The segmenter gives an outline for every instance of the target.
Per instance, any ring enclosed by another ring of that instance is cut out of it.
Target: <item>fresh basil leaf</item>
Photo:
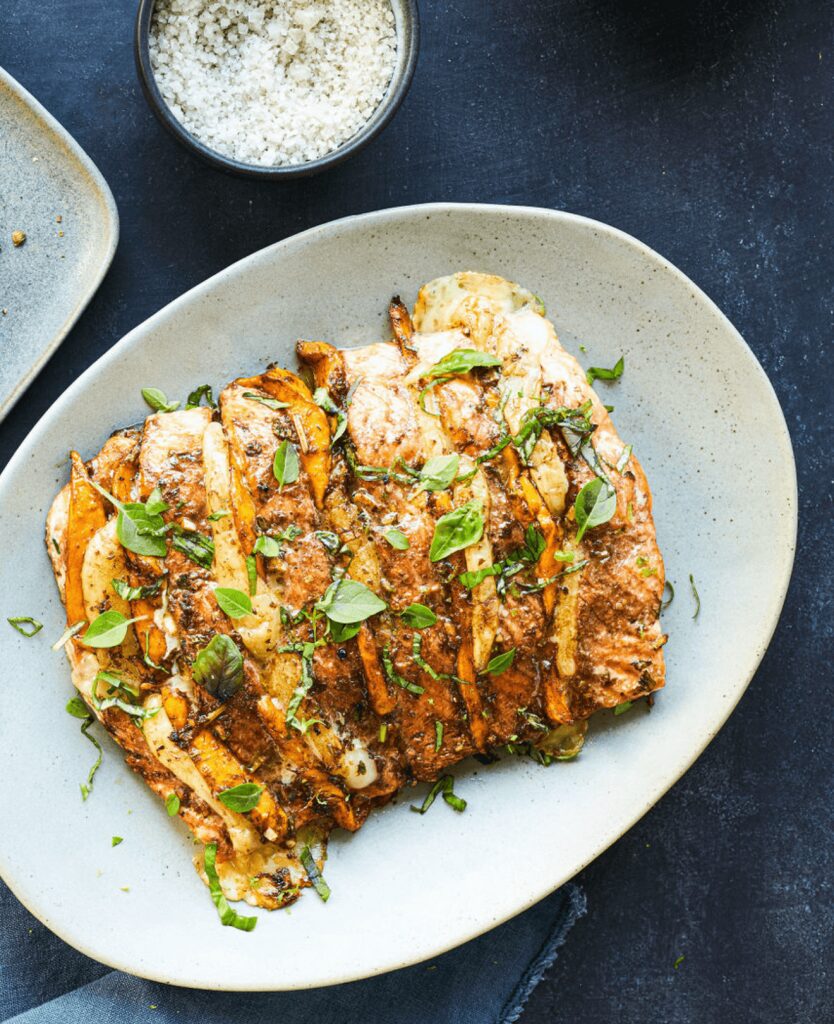
[[[240,688],[243,681],[243,658],[239,649],[232,639],[224,634],[216,634],[212,639],[198,654],[193,664],[193,679],[219,701],[227,702]]]
[[[30,616],[16,616],[7,619],[8,623],[19,633],[25,637],[30,638],[40,632],[44,625]]]
[[[90,625],[80,640],[86,646],[96,648],[110,648],[120,645],[125,639],[129,625],[139,619],[133,618],[127,618],[115,609],[110,609],[97,617]]]
[[[441,491],[451,486],[457,474],[459,466],[459,457],[456,453],[448,455],[436,456],[428,459],[420,471],[419,478],[418,490],[435,491]]]
[[[343,578],[334,582],[315,606],[318,610],[324,612],[328,619],[335,623],[348,624],[359,623],[385,610],[388,605],[362,583],[348,578]]]
[[[164,413],[172,412],[179,408],[179,401],[169,402],[165,393],[156,388],[143,388],[141,392],[143,398],[146,402],[154,411]]]
[[[630,710],[633,705],[633,701],[627,701],[617,705],[614,709],[614,715],[618,716],[623,714]]]
[[[209,384],[203,384],[194,389],[188,396],[185,408],[188,410],[199,407],[203,399],[209,408],[216,408],[216,404],[213,399],[212,388]]]
[[[170,509],[170,506],[164,501],[161,488],[158,486],[153,489],[145,503],[145,509],[148,515],[158,515]]]
[[[593,385],[597,379],[608,381],[616,380],[621,377],[624,369],[624,357],[620,357],[614,367],[609,369],[598,367],[590,367],[585,374],[589,385]]]
[[[252,549],[254,554],[260,554],[268,558],[273,558],[278,557],[281,553],[281,544],[274,538],[266,534],[258,536]]]
[[[698,617],[701,607],[701,603],[698,591],[692,574],[690,574],[689,577],[691,591],[696,603],[696,608],[691,618],[695,619]]]
[[[425,688],[409,681],[396,671],[390,651],[390,647],[387,645],[382,649],[381,658],[384,672],[387,679],[392,683],[415,695],[419,695],[425,693]]]
[[[406,535],[400,531],[395,529],[388,529],[383,535],[387,542],[395,549],[403,551],[409,549],[410,543]]]
[[[454,778],[450,775],[444,775],[433,785],[420,807],[410,805],[412,811],[421,814],[425,814],[434,802],[437,796],[441,795],[446,803],[458,812],[463,812],[467,806],[466,801],[454,794]]]
[[[436,562],[479,541],[482,537],[484,525],[481,502],[471,501],[442,516],[437,520],[429,555],[431,561]]]
[[[248,581],[249,591],[250,596],[255,596],[257,592],[257,583],[258,579],[256,558],[251,555],[246,557],[246,565]]]
[[[216,856],[217,848],[216,843],[206,844],[204,852],[204,867],[209,885],[211,898],[218,912],[222,926],[231,926],[243,931],[251,931],[256,927],[257,918],[253,916],[247,917],[242,916],[232,909],[228,903],[223,893],[216,867]]]
[[[165,804],[167,813],[170,816],[176,816],[179,812],[181,804],[180,799],[176,793],[170,792],[166,798]]]
[[[498,357],[482,351],[471,349],[455,349],[444,357],[427,372],[426,378],[431,379],[467,373],[476,368],[500,366],[503,362]]]
[[[633,445],[628,445],[624,447],[615,467],[617,472],[622,473],[631,457],[633,449]]]
[[[616,494],[612,487],[604,480],[598,477],[583,486],[576,498],[574,505],[575,520],[578,527],[576,539],[577,543],[581,541],[587,529],[593,528],[608,522],[613,516],[617,508]]]
[[[415,603],[409,605],[400,613],[402,620],[406,626],[416,629],[423,629],[428,628],[436,624],[437,620],[436,614],[429,608],[423,604]]]
[[[228,510],[223,509],[210,513],[207,517],[208,522],[214,522],[230,516],[231,514]]]
[[[128,715],[141,721],[154,717],[160,712],[161,706],[147,709],[140,704],[128,702],[119,695],[129,696],[135,698],[139,697],[139,691],[117,675],[104,671],[99,671],[93,681],[90,694],[91,701],[96,709],[101,712],[114,707],[118,708]],[[98,682],[104,682],[111,690],[115,690],[117,695],[100,698],[98,694]]]
[[[218,792],[218,799],[231,810],[240,813],[246,813],[252,810],[258,803],[264,787],[251,782],[242,784]]]
[[[274,456],[273,467],[274,475],[280,486],[296,482],[299,475],[299,461],[295,446],[289,441],[285,440],[280,443]]]
[[[82,800],[86,801],[93,787],[93,781],[96,774],[102,763],[103,757],[103,751],[101,746],[97,739],[89,733],[89,730],[94,723],[94,718],[91,714],[81,725],[81,734],[97,749],[97,758],[89,771],[86,783],[79,784],[82,796]]]
[[[196,564],[207,570],[211,570],[216,546],[211,538],[197,531],[184,528],[176,523],[173,527],[171,541],[172,547],[187,557]]]
[[[361,627],[361,623],[347,624],[343,624],[335,622],[330,622],[330,635],[333,642],[337,644],[341,644],[354,637],[359,633]]]
[[[306,844],[302,849],[300,855],[300,861],[313,887],[323,902],[327,902],[331,894],[331,891],[322,874],[309,847]]]
[[[501,653],[490,659],[484,672],[494,676],[500,675],[512,666],[515,657],[516,649],[512,648],[509,650]]]
[[[68,713],[74,717],[81,719],[91,718],[91,713],[85,701],[79,696],[73,696],[67,703],[65,709]]]
[[[289,403],[283,402],[257,394],[253,392],[244,392],[242,397],[258,402],[275,411],[289,407]]]
[[[157,595],[161,589],[162,581],[162,577],[151,584],[134,587],[127,582],[119,579],[112,579],[111,584],[115,593],[123,599],[129,601],[143,600]]]
[[[324,387],[318,387],[313,394],[313,401],[329,415],[334,416],[337,422],[336,428],[331,439],[331,448],[335,446],[346,430],[348,422],[348,418],[345,412],[338,407]]]
[[[127,503],[119,506],[117,522],[117,537],[124,548],[136,554],[155,557],[165,557],[167,550],[166,534],[167,527],[159,512],[149,513],[145,503]]]
[[[253,613],[253,609],[250,596],[237,589],[216,587],[214,591],[214,595],[218,605],[222,611],[232,619],[242,618]]]
[[[543,534],[535,525],[531,524],[525,529],[525,560],[532,562],[537,562],[546,549],[546,541]]]

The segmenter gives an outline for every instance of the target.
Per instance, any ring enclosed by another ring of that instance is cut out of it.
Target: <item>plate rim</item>
[[[43,124],[88,176],[105,215],[106,239],[99,255],[99,265],[89,278],[86,287],[79,292],[74,305],[59,328],[8,394],[0,403],[0,422],[5,418],[63,342],[82,314],[98,289],[113,260],[119,240],[120,227],[118,209],[112,192],[103,175],[91,158],[64,126],[26,89],[0,65],[0,88],[6,87]]]
[[[244,272],[273,253],[355,225],[421,214],[465,213],[541,217],[572,222],[636,248],[641,255],[671,274],[694,293],[729,331],[768,392],[778,414],[772,425],[784,444],[791,474],[785,485],[789,521],[786,525],[790,547],[782,564],[782,575],[772,593],[769,617],[760,635],[760,642],[744,671],[738,675],[739,684],[701,739],[676,767],[673,776],[642,802],[623,827],[601,837],[585,858],[566,874],[532,892],[505,914],[467,926],[464,933],[443,939],[439,932],[432,945],[413,957],[377,965],[373,970],[343,973],[314,982],[257,984],[211,983],[176,972],[154,971],[126,963],[109,951],[93,950],[87,940],[79,940],[69,929],[54,926],[17,893],[15,885],[5,876],[3,851],[0,843],[0,876],[28,911],[58,936],[84,954],[109,967],[151,981],[205,991],[257,992],[294,991],[328,987],[377,976],[430,960],[479,937],[529,909],[574,877],[633,827],[682,778],[717,735],[745,693],[768,648],[780,618],[792,576],[796,550],[798,523],[798,494],[796,464],[790,432],[776,391],[752,349],[722,310],[693,280],[652,248],[625,231],[583,215],[548,208],[523,205],[458,202],[437,202],[399,206],[343,217],[317,225],[265,247],[233,263],[183,293],[129,331],[76,378],[35,423],[0,474],[0,491],[25,456],[33,434],[49,427],[49,420],[59,416],[91,377],[139,340],[136,336],[205,294],[222,280]]]

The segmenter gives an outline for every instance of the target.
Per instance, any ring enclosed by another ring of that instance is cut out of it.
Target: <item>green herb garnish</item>
[[[179,408],[179,401],[169,402],[165,393],[156,388],[143,388],[141,392],[143,398],[146,402],[154,411],[164,413],[172,412]]]
[[[630,445],[625,446],[616,464],[615,468],[617,472],[622,473],[631,457],[634,446]]]
[[[361,622],[385,610],[387,606],[376,594],[363,584],[353,579],[343,578],[333,582],[324,595],[315,605],[316,609],[323,612],[331,622],[350,625]]]
[[[608,381],[618,380],[622,375],[624,368],[624,357],[620,357],[614,367],[609,369],[598,367],[590,367],[586,373],[587,383],[592,386],[597,379]]]
[[[608,522],[613,516],[617,508],[616,494],[609,484],[598,476],[584,485],[577,496],[574,505],[575,518],[578,528],[576,539],[577,543],[581,541],[587,529],[593,528]]]
[[[254,783],[244,783],[218,792],[218,799],[231,810],[240,813],[246,813],[252,810],[258,803],[264,787]]]
[[[388,529],[383,535],[386,541],[395,549],[403,551],[409,549],[410,543],[406,535],[397,529]]]
[[[204,399],[206,405],[211,408],[216,408],[216,404],[213,398],[212,387],[207,384],[203,384],[194,389],[188,396],[185,407],[187,411],[198,407]]]
[[[129,601],[133,601],[145,599],[152,597],[158,594],[161,588],[162,582],[161,578],[151,584],[134,587],[130,585],[127,581],[116,579],[111,580],[111,584],[115,593],[123,599]]]
[[[42,623],[29,616],[16,616],[7,619],[8,623],[19,633],[25,637],[30,638],[40,632],[43,627]]]
[[[69,700],[66,706],[66,711],[74,717],[84,720],[81,726],[81,733],[97,749],[97,757],[88,774],[86,783],[79,784],[83,800],[87,799],[92,789],[94,777],[102,763],[103,755],[102,747],[94,736],[88,732],[95,719],[86,704],[81,697],[75,696]]]
[[[195,682],[202,686],[216,699],[224,702],[230,699],[243,683],[243,658],[239,649],[232,639],[225,634],[216,634],[195,658],[192,669]]]
[[[434,492],[446,489],[454,482],[459,466],[459,457],[456,453],[449,455],[436,456],[427,460],[419,473],[418,491],[423,490]]]
[[[245,917],[240,915],[230,907],[223,893],[216,867],[216,856],[217,848],[216,843],[206,845],[204,852],[204,867],[209,884],[211,898],[218,912],[222,925],[231,926],[243,931],[252,931],[258,922],[256,917]]]
[[[692,574],[690,574],[689,579],[692,593],[696,603],[696,607],[692,617],[694,620],[698,617],[701,607],[700,597]]]
[[[331,891],[322,874],[309,847],[306,844],[302,849],[300,855],[300,861],[313,887],[323,902],[327,902],[331,894]]]
[[[214,595],[218,605],[222,611],[232,619],[242,618],[253,613],[250,596],[237,589],[216,587],[214,591]]]
[[[468,373],[475,368],[501,366],[502,360],[498,357],[482,351],[471,349],[455,349],[431,367],[425,375],[426,379],[435,379]]]
[[[416,695],[424,694],[425,688],[406,679],[396,671],[390,651],[390,647],[387,644],[382,651],[381,658],[385,675],[388,680],[394,684]]]
[[[507,651],[501,653],[491,658],[486,667],[481,674],[487,673],[493,676],[499,675],[511,667],[514,661],[516,649],[512,648]]]
[[[113,836],[111,839],[111,847],[115,847],[119,845],[123,842],[123,837],[119,836]]]
[[[344,433],[347,427],[348,419],[346,413],[339,408],[333,400],[326,388],[318,387],[313,394],[313,401],[328,414],[336,418],[337,422],[336,428],[331,439],[331,448],[335,446]]]
[[[633,705],[633,701],[626,701],[614,707],[614,715],[617,716],[621,715],[629,711]]]
[[[443,743],[444,727],[443,723],[437,719],[435,722],[435,742],[434,749],[437,753],[441,748]]]
[[[437,621],[437,616],[431,609],[424,605],[415,603],[408,606],[400,613],[402,620],[408,627],[416,629],[424,629],[433,626]]]
[[[245,560],[247,572],[249,591],[250,596],[254,596],[257,592],[257,581],[258,577],[256,560],[254,556],[250,555]]]
[[[80,640],[85,646],[96,648],[110,648],[120,645],[126,637],[128,626],[139,620],[135,618],[127,618],[116,610],[110,609],[97,617],[90,625]]]
[[[669,596],[667,600],[665,597],[661,600],[661,611],[669,607],[673,601],[675,596],[675,592],[673,584],[667,579],[664,585],[664,596],[667,589],[669,590]]]
[[[184,528],[176,523],[173,527],[171,541],[172,547],[187,557],[196,564],[209,571],[212,567],[215,550],[214,542],[211,538],[197,531]]]
[[[299,474],[299,462],[296,447],[289,441],[285,440],[280,443],[276,451],[273,463],[273,472],[280,488],[287,484],[297,482]]]
[[[230,511],[223,509],[210,513],[207,517],[208,522],[214,522],[230,516],[231,515]]]
[[[433,785],[420,807],[410,805],[412,811],[422,814],[425,814],[434,802],[437,796],[441,795],[446,803],[458,812],[463,812],[467,805],[465,800],[454,794],[454,778],[450,775],[444,775]]]
[[[179,796],[175,793],[171,791],[166,798],[165,805],[168,816],[176,816],[179,812],[181,804]]]
[[[243,393],[243,397],[258,402],[275,411],[289,407],[289,403],[279,401],[275,399],[269,398],[250,391]]]
[[[484,523],[481,502],[472,500],[437,519],[429,556],[431,561],[436,562],[479,541],[483,535]]]

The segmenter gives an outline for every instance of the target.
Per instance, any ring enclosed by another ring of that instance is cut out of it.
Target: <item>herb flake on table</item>
[[[332,893],[320,870],[309,846],[305,845],[302,849],[300,855],[300,861],[313,887],[321,899],[326,903]]]
[[[617,380],[622,376],[624,369],[624,357],[621,356],[613,368],[591,367],[586,371],[586,378],[589,385],[593,385],[596,380],[612,381]]]
[[[7,618],[7,622],[20,634],[26,638],[30,638],[34,636],[42,630],[43,624],[37,620],[29,616],[16,616]]]
[[[448,774],[441,777],[431,788],[421,806],[410,805],[411,810],[422,815],[429,810],[438,795],[442,796],[443,800],[457,812],[463,812],[468,804],[465,800],[454,793],[454,777]]]

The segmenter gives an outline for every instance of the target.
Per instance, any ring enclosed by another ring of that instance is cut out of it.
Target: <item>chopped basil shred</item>
[[[616,464],[615,468],[617,472],[622,473],[630,459],[633,451],[633,446],[630,444],[625,446]]]
[[[43,627],[42,623],[29,616],[16,616],[7,619],[8,623],[19,633],[24,637],[31,638],[41,631]]]
[[[425,688],[406,679],[396,671],[390,651],[390,647],[387,644],[382,651],[381,658],[385,675],[390,682],[416,695],[424,694]]]
[[[309,846],[305,845],[302,849],[300,855],[300,861],[313,887],[323,902],[327,902],[331,894],[331,891],[320,870],[311,851]]]
[[[601,380],[610,381],[617,380],[622,376],[624,368],[624,357],[620,357],[614,367],[609,369],[600,367],[590,367],[585,374],[589,385],[593,385],[596,380]]]
[[[621,715],[629,711],[633,705],[633,701],[626,701],[614,707],[614,715],[617,716]]]
[[[442,722],[436,719],[435,724],[435,742],[434,749],[436,753],[441,749],[443,744],[444,726]]]
[[[248,581],[249,591],[250,596],[254,596],[257,592],[257,565],[255,557],[251,555],[246,557],[246,565]]]
[[[455,349],[431,367],[425,375],[429,380],[468,373],[475,368],[500,366],[503,362],[500,358],[488,353],[473,349]]]
[[[669,594],[668,600],[664,597],[661,602],[661,611],[669,607],[673,601],[675,596],[675,592],[673,584],[667,579],[664,586],[664,596],[668,588]]]
[[[151,584],[144,585],[133,587],[126,581],[119,579],[112,579],[111,584],[115,593],[124,600],[131,601],[146,599],[154,596],[158,594],[162,585],[162,580],[161,578]]]
[[[229,510],[221,509],[211,513],[207,517],[207,521],[214,522],[230,516],[231,514]]]
[[[215,549],[213,539],[197,531],[184,528],[175,523],[172,528],[171,544],[173,548],[183,554],[196,564],[207,570],[211,569],[214,557]]]
[[[216,404],[213,398],[212,387],[207,384],[203,384],[194,389],[188,396],[185,408],[188,410],[199,407],[203,400],[209,408],[216,408]]]
[[[103,756],[102,748],[97,739],[88,732],[95,720],[87,705],[80,696],[75,696],[69,700],[66,706],[66,711],[74,717],[82,719],[81,732],[85,737],[97,750],[97,757],[88,774],[86,783],[80,784],[82,799],[86,800],[92,790],[94,778],[102,762]]]
[[[228,903],[223,893],[216,867],[216,856],[217,848],[216,843],[206,845],[204,852],[204,867],[209,884],[211,898],[218,912],[222,926],[231,926],[243,931],[252,931],[258,922],[255,916],[247,917],[238,914]]]
[[[51,650],[57,651],[63,648],[67,642],[81,630],[86,624],[86,620],[81,620],[69,626],[57,641],[53,644]]]
[[[437,796],[441,795],[445,802],[457,812],[463,812],[467,805],[465,800],[454,794],[454,777],[448,774],[441,777],[432,787],[420,807],[410,805],[412,811],[422,814],[426,813],[434,802]]]
[[[698,617],[701,607],[700,597],[692,574],[690,574],[689,579],[692,593],[696,603],[695,610],[691,618],[695,619]]]
[[[243,393],[243,397],[250,400],[256,401],[275,411],[289,407],[289,403],[266,397],[250,391]]]
[[[176,816],[179,812],[181,804],[179,796],[175,793],[171,791],[166,798],[165,805],[168,816]]]

